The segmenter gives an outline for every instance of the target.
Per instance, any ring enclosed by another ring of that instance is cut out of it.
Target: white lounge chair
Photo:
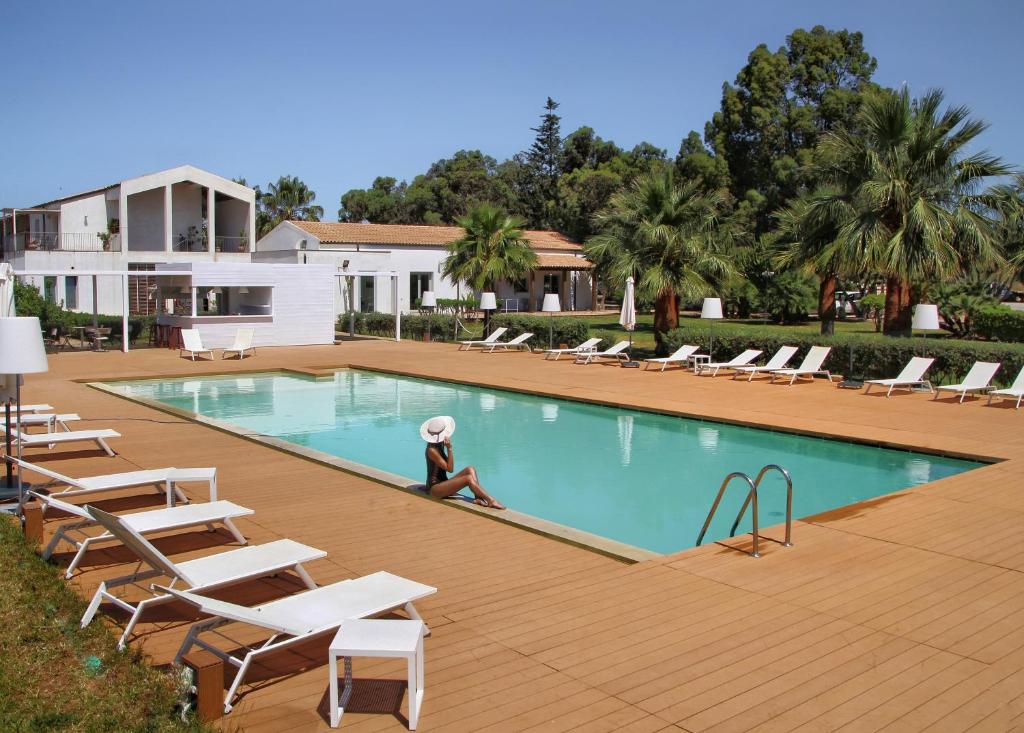
[[[831,383],[831,375],[829,371],[821,369],[832,347],[812,346],[799,367],[786,369],[779,369],[772,372],[772,383],[779,377],[790,377],[790,386],[800,377],[809,377],[812,381],[815,375],[824,374]]]
[[[590,364],[596,359],[630,360],[629,353],[626,351],[629,347],[629,341],[621,341],[604,351],[590,351],[577,353],[574,363],[579,364]]]
[[[604,339],[598,338],[591,338],[572,348],[558,349],[549,349],[544,351],[545,359],[550,359],[557,360],[562,355],[575,355],[582,352],[596,350],[597,345]]]
[[[181,332],[182,343],[179,350],[179,357],[187,351],[194,362],[197,354],[201,355],[205,353],[209,354],[211,361],[214,357],[213,351],[203,347],[198,329],[182,329]]]
[[[961,404],[968,393],[982,393],[993,389],[990,385],[991,381],[1001,366],[1001,363],[975,362],[961,383],[957,384],[937,386],[933,400],[938,398],[941,391],[950,391],[960,395]]]
[[[761,350],[748,349],[743,352],[731,360],[726,362],[710,363],[701,363],[697,365],[696,373],[700,375],[707,371],[711,372],[711,376],[716,376],[720,369],[735,369],[736,367],[749,365],[752,361],[763,353]]]
[[[21,427],[30,427],[42,425],[47,425],[47,432],[54,432],[58,426],[65,431],[70,431],[66,423],[81,420],[78,414],[31,413],[31,414],[21,414],[20,419],[13,414],[10,424],[10,428],[15,429],[20,420]],[[0,411],[0,430],[6,429],[7,423],[4,415]]]
[[[178,484],[195,482],[208,484],[209,502],[217,501],[216,468],[210,467],[186,468],[165,468],[125,472],[81,478],[73,478],[59,473],[49,468],[12,457],[8,459],[23,469],[46,476],[51,481],[35,490],[47,489],[56,484],[64,485],[68,488],[50,494],[63,499],[112,491],[153,485],[160,492],[166,493],[166,500],[168,508],[174,504],[175,499],[187,503],[188,499]]]
[[[1011,386],[1007,388],[993,390],[989,394],[988,404],[991,404],[993,397],[997,396],[1001,397],[1016,398],[1016,409],[1019,409],[1024,398],[1024,368],[1022,368]]]
[[[644,369],[647,370],[650,364],[661,364],[660,371],[664,371],[669,364],[678,363],[682,363],[684,367],[690,356],[697,352],[700,347],[691,345],[684,345],[668,356],[664,357],[645,359],[645,365]]]
[[[748,374],[748,382],[751,382],[754,375],[762,373],[769,373],[784,368],[789,361],[798,351],[798,347],[790,346],[782,346],[778,350],[766,364],[762,366],[750,365],[744,365],[733,367],[734,372],[732,378],[734,379],[741,374]]]
[[[46,446],[51,449],[54,445],[67,443],[93,441],[110,456],[115,456],[114,452],[105,441],[109,438],[121,438],[121,434],[113,430],[106,429],[60,432],[51,432],[30,434],[11,429],[11,433],[15,440],[23,447],[31,447]]]
[[[402,607],[412,619],[423,621],[413,603],[436,592],[436,588],[385,572],[377,572],[370,575],[342,581],[289,596],[254,607],[249,607],[169,588],[157,588],[213,617],[200,621],[191,627],[175,657],[176,665],[193,646],[199,646],[239,668],[225,696],[224,711],[230,713],[235,694],[251,665],[262,656],[292,645],[302,644],[316,637],[337,631],[344,620],[373,617]],[[257,646],[247,647],[243,658],[222,650],[199,638],[200,634],[232,622],[237,622],[265,629],[271,633],[270,639]]]
[[[244,545],[248,543],[231,519],[254,514],[253,510],[240,506],[228,501],[216,501],[137,512],[121,515],[120,519],[141,535],[205,525],[213,532],[215,524],[223,524],[239,544]],[[95,521],[84,508],[49,495],[30,490],[31,495],[42,503],[45,508],[61,511],[78,519],[59,526],[41,555],[44,560],[48,559],[63,539],[77,547],[77,552],[67,568],[65,576],[70,579],[84,555],[93,543],[116,539],[110,532],[94,535],[86,535],[80,530],[97,525]],[[82,534],[81,538],[76,540],[73,534]]]
[[[888,387],[886,397],[890,396],[893,389],[898,388],[911,390],[916,386],[927,386],[930,393],[935,393],[929,380],[924,379],[924,375],[934,362],[934,358],[918,357],[912,357],[897,377],[893,378],[869,380],[865,381],[865,394],[869,393],[873,385]]]
[[[508,351],[512,349],[532,351],[531,347],[525,342],[535,335],[527,332],[521,334],[506,342],[494,342],[482,347],[482,350],[492,354],[498,348]]]
[[[172,584],[180,582],[195,592],[203,592],[283,572],[290,569],[295,571],[309,589],[317,586],[301,564],[326,557],[326,552],[286,539],[236,549],[201,558],[178,563],[172,562],[122,518],[90,506],[85,506],[90,516],[134,553],[149,569],[101,582],[81,621],[82,628],[90,623],[105,599],[132,614],[118,642],[119,649],[124,648],[131,633],[145,609],[175,600],[170,594],[154,591],[154,596],[138,601],[135,605],[110,592],[111,588],[129,585],[138,585],[140,581],[158,577],[170,578]]]
[[[231,347],[224,349],[222,353],[222,359],[227,358],[227,355],[237,353],[239,360],[243,359],[246,351],[250,351],[255,355],[255,348],[252,344],[254,333],[254,328],[239,328],[236,332],[234,342]]]
[[[28,405],[21,405],[20,410],[21,414],[30,413],[51,412],[55,409],[52,405],[46,404],[30,404]],[[12,416],[16,411],[12,407]]]
[[[482,347],[496,342],[508,329],[504,327],[497,328],[486,338],[482,340],[477,340],[461,341],[460,344],[459,350],[470,350],[475,347]]]

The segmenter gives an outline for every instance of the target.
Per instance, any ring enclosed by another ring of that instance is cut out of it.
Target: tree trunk
[[[883,333],[892,336],[909,337],[911,333],[911,326],[912,320],[910,302],[910,285],[897,277],[888,277],[886,281],[886,294],[883,327]]]
[[[666,351],[664,344],[664,335],[678,327],[678,299],[676,293],[669,288],[660,292],[656,298],[654,324],[656,344],[656,350],[659,355],[663,355]]]
[[[818,311],[820,323],[820,334],[829,336],[834,334],[834,325],[836,317],[835,295],[837,282],[834,274],[829,274],[822,277],[819,287],[819,296]]]

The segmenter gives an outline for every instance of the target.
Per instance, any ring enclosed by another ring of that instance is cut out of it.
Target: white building
[[[162,326],[198,330],[204,346],[208,348],[223,348],[231,345],[238,328],[253,328],[255,346],[332,344],[335,336],[335,315],[332,296],[338,278],[334,267],[274,264],[194,262],[156,265],[156,272],[189,273],[158,277],[157,296],[164,307],[156,322]]]
[[[250,262],[255,229],[255,191],[223,177],[186,165],[24,208],[0,209],[0,241],[3,261],[10,262],[16,271],[39,272],[153,270],[158,263]],[[89,312],[93,310],[92,286],[82,277],[63,275],[26,277],[49,298],[62,303],[69,310]],[[153,314],[157,309],[154,278],[129,277],[129,303],[132,314]],[[99,313],[120,314],[123,308],[122,278],[100,278],[96,303]]]
[[[471,295],[464,284],[454,283],[441,275],[447,244],[463,236],[464,230],[459,227],[288,221],[280,224],[257,242],[253,258],[255,262],[330,264],[340,271],[397,273],[398,309],[409,313],[424,290],[433,290],[438,298],[457,298]],[[538,311],[545,293],[559,293],[563,311],[591,310],[596,299],[596,283],[592,278],[593,264],[583,256],[582,246],[554,231],[526,231],[525,235],[538,256],[538,266],[527,278],[515,283],[501,282],[496,292],[498,298],[503,299],[507,310]],[[355,308],[362,311],[395,312],[391,278],[363,275],[352,278]],[[346,312],[346,278],[340,278],[334,294],[336,313]]]

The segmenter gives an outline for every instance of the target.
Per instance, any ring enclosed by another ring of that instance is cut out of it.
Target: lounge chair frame
[[[925,374],[934,362],[934,358],[918,357],[913,357],[896,378],[869,380],[865,382],[865,394],[869,394],[873,386],[883,386],[888,387],[886,397],[890,396],[893,390],[897,388],[913,391],[914,387],[926,386],[930,394],[935,394],[935,390],[930,381],[923,378]]]
[[[934,392],[933,401],[938,399],[942,391],[951,391],[960,395],[959,404],[963,402],[968,393],[983,394],[994,389],[990,384],[992,379],[1001,367],[1001,362],[984,362],[976,361],[960,384],[942,385],[936,387]]]
[[[476,347],[482,347],[494,343],[508,330],[507,327],[497,327],[486,339],[478,340],[460,341],[459,351],[465,351],[470,350]]]
[[[557,361],[562,354],[574,356],[582,352],[591,351],[596,351],[596,346],[604,339],[600,338],[591,338],[572,348],[560,349],[550,349],[544,350],[544,356],[545,360],[553,360]]]

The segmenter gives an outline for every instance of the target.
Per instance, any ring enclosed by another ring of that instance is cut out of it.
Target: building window
[[[428,272],[415,272],[410,274],[410,307],[414,307],[416,303],[422,296],[423,292],[431,290],[432,273]]]
[[[544,273],[544,288],[543,290],[544,294],[559,294],[560,292],[561,274],[556,272],[554,273]]]
[[[65,276],[65,308],[69,310],[73,310],[78,308],[78,276]]]

